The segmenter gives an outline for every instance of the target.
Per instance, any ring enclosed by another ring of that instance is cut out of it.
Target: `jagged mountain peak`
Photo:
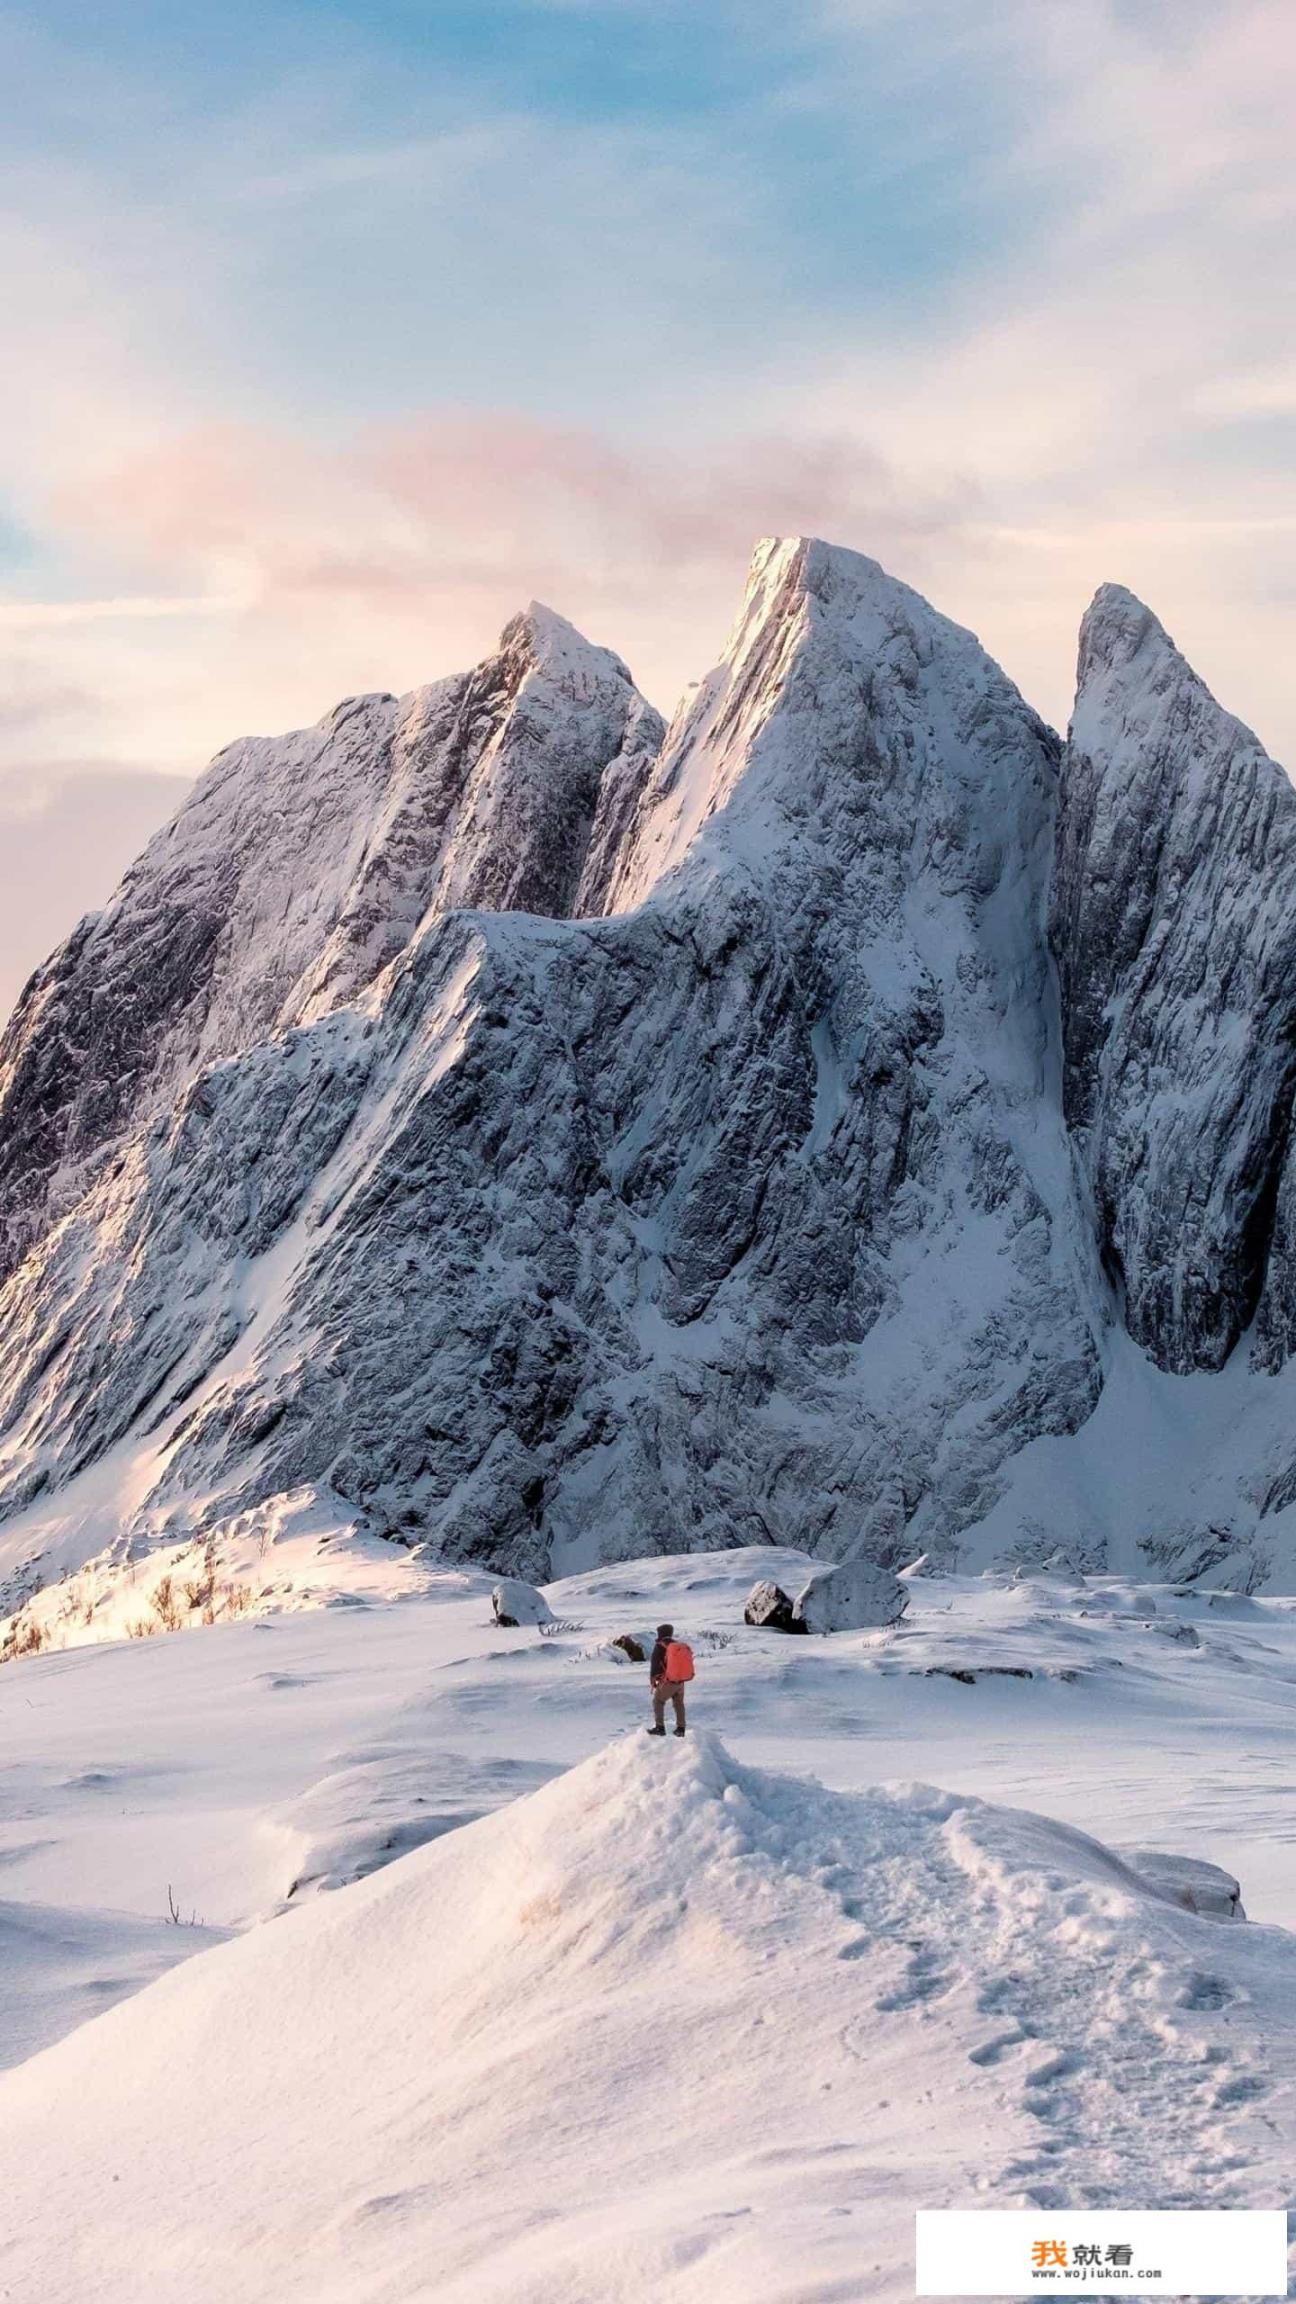
[[[1147,747],[1154,716],[1193,716],[1198,729],[1211,731],[1207,743],[1185,743],[1180,749],[1180,767],[1186,774],[1206,751],[1247,751],[1255,773],[1267,782],[1276,776],[1286,786],[1290,781],[1250,726],[1224,707],[1147,603],[1123,586],[1110,583],[1100,586],[1081,622],[1072,738],[1083,744],[1096,714],[1114,716],[1134,741]]]
[[[726,642],[721,661],[737,672],[768,646],[770,630],[799,625],[810,615],[834,624],[854,626],[861,639],[876,641],[889,630],[904,629],[914,639],[920,634],[954,636],[978,649],[975,637],[953,624],[918,593],[873,558],[857,550],[810,535],[762,538],[754,549],[738,614]]]
[[[1078,657],[1078,683],[1095,671],[1129,664],[1148,641],[1174,646],[1154,613],[1138,596],[1120,584],[1109,582],[1099,586],[1081,620]]]
[[[588,677],[610,676],[632,685],[632,674],[622,658],[611,649],[588,640],[573,623],[545,604],[534,599],[503,626],[496,653],[503,657],[516,656],[537,672],[558,678],[579,674]]]
[[[1077,693],[1062,770],[1052,927],[1063,991],[1065,1107],[1092,1182],[1100,1244],[1128,1330],[1161,1367],[1180,1373],[1221,1366],[1261,1308],[1261,1337],[1289,1336],[1296,1321],[1296,1288],[1274,1272],[1271,1241],[1296,1064],[1296,791],[1250,730],[1219,704],[1149,609],[1122,587],[1104,586],[1082,625]]]
[[[501,688],[512,694],[528,679],[566,683],[610,682],[634,686],[628,666],[613,650],[589,641],[574,624],[546,604],[533,600],[506,620],[495,646],[467,673],[422,684],[400,696],[390,691],[362,692],[344,697],[326,711],[311,730],[303,729],[266,739],[240,739],[222,749],[217,762],[238,758],[248,741],[286,745],[303,740],[313,732],[334,735],[349,724],[381,724],[416,713],[424,703],[461,684]]]
[[[588,642],[555,612],[534,604],[507,625],[497,650],[472,670],[398,696],[379,691],[344,698],[311,728],[237,741],[220,752],[169,826],[152,841],[103,911],[84,922],[33,979],[0,1044],[0,1278],[17,1263],[49,1219],[74,1204],[118,1134],[168,1106],[196,1071],[355,998],[395,959],[428,913],[473,906],[560,914],[570,910],[584,867],[605,769],[623,769],[627,747],[637,781],[662,732],[619,657]]]
[[[380,745],[394,734],[440,717],[448,700],[475,719],[486,704],[499,720],[515,705],[524,689],[536,700],[549,691],[582,703],[603,693],[620,700],[622,690],[637,696],[629,668],[613,650],[589,641],[574,624],[544,604],[534,600],[506,620],[495,645],[466,673],[443,676],[398,695],[390,691],[361,692],[339,699],[314,725],[270,737],[238,739],[218,753],[201,784],[246,773],[251,746],[274,748],[280,755],[279,768],[291,779],[312,773],[311,738],[331,740],[346,734],[353,749],[365,743]]]
[[[911,845],[943,839],[946,869],[954,871],[954,852],[981,849],[986,873],[995,876],[989,857],[1005,822],[1020,821],[1019,776],[1050,788],[1057,741],[970,632],[941,615],[923,597],[864,554],[811,537],[765,538],[755,550],[742,603],[720,662],[687,697],[670,728],[610,881],[609,910],[628,911],[686,862],[704,864],[715,841],[741,853],[754,877],[766,879],[793,845],[824,845],[843,862],[861,852],[857,818],[872,811],[907,811]]]

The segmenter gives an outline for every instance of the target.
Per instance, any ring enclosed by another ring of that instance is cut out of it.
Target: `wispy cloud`
[[[21,103],[50,133],[17,136],[25,212],[0,235],[10,339],[0,385],[9,495],[37,541],[0,623],[12,690],[63,701],[0,742],[189,765],[239,729],[311,718],[346,688],[405,685],[480,654],[520,598],[544,595],[623,651],[665,703],[718,645],[755,534],[813,527],[878,554],[976,628],[1046,711],[1065,715],[1075,623],[1093,585],[1115,575],[1149,596],[1227,700],[1294,756],[1296,723],[1284,669],[1296,576],[1290,420],[1296,412],[1291,271],[1296,25],[1286,0],[1002,0],[817,0],[791,18],[769,0],[699,12],[561,0],[540,49],[501,40],[499,10],[453,11],[459,45],[397,15],[311,41],[271,3],[248,20],[248,69],[165,86],[147,47],[93,69],[34,33],[23,48]]]
[[[86,549],[166,571],[189,587],[183,598],[157,600],[159,615],[222,614],[237,631],[239,660],[277,668],[283,707],[304,690],[302,648],[319,686],[307,691],[312,713],[326,702],[323,662],[375,684],[410,684],[480,654],[521,599],[548,596],[613,640],[633,625],[639,678],[671,704],[684,662],[700,669],[723,633],[754,535],[763,529],[853,529],[897,559],[920,559],[974,513],[972,491],[955,475],[897,472],[858,440],[777,435],[730,439],[703,455],[511,415],[438,411],[367,428],[334,449],[248,426],[206,428],[132,458],[63,507]],[[14,613],[33,628],[58,614],[42,606]],[[113,603],[83,603],[88,616],[110,615]]]
[[[243,604],[232,597],[210,596],[190,599],[167,596],[133,596],[55,601],[0,601],[0,629],[16,632],[40,631],[113,622],[219,616]]]

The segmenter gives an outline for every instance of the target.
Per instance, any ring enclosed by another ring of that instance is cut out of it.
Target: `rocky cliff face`
[[[1265,1287],[1296,1072],[1296,791],[1247,729],[1218,706],[1146,607],[1112,586],[1100,592],[1082,625],[1076,706],[1062,771],[1052,925],[1063,996],[1066,1110],[1092,1190],[1099,1241],[1131,1336],[1167,1371],[1220,1368],[1265,1299],[1260,1348],[1267,1361],[1289,1349],[1290,1263]]]
[[[1137,602],[1107,592],[1086,621],[1076,714],[1066,754],[976,642],[860,555],[799,541],[761,546],[727,652],[665,734],[618,661],[538,609],[509,628],[487,665],[403,699],[363,698],[301,737],[233,747],[122,888],[28,987],[0,1058],[0,1497],[10,1564],[35,1561],[52,1516],[67,1532],[89,1494],[138,1537],[204,1526],[302,1485],[329,1488],[378,1527],[528,1577],[649,1551],[767,1540],[893,1564],[992,1524],[1010,1549],[1047,1553],[1052,1512],[1013,1506],[1020,1465],[1053,1464],[1094,1410],[1121,1321],[1165,1371],[1215,1368],[1253,1318],[1263,1366],[1288,1353],[1296,1195],[1287,1167],[1290,791],[1250,737],[1217,708]],[[1252,1445],[1250,1526],[1286,1497],[1270,1438]],[[1086,1469],[1068,1523],[1091,1565],[1106,1543]],[[1148,1534],[1168,1564],[1188,1557],[1192,1516]],[[1214,1502],[1204,1561],[1241,1539]]]

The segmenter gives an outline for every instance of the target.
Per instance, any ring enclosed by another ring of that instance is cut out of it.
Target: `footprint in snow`
[[[1034,2045],[1034,2035],[1023,2027],[993,2037],[969,2051],[969,2061],[974,2065],[985,2067],[996,2065],[1007,2055],[1021,2048]]]
[[[1256,2100],[1268,2092],[1268,2084],[1262,2078],[1247,2074],[1238,2074],[1220,2086],[1212,2099],[1217,2108],[1230,2108]]]
[[[979,2013],[994,2014],[1013,2000],[1021,1985],[1021,1979],[1015,1974],[1011,1973],[992,1980],[984,1985],[977,1995],[976,2006]]]
[[[1185,2010],[1203,2012],[1223,2009],[1239,1998],[1236,1989],[1222,1978],[1196,1971],[1188,1979],[1176,1997],[1176,2005]]]
[[[1056,2080],[1072,2077],[1081,2069],[1082,2061],[1080,2056],[1070,2051],[1060,2050],[1048,2055],[1025,2076],[1025,2085],[1033,2091],[1050,2087]]]
[[[889,2013],[922,2006],[950,1989],[951,1979],[934,1967],[930,1954],[920,1954],[912,1960],[906,1976],[896,1985],[879,1997],[874,2004],[878,2012]]]

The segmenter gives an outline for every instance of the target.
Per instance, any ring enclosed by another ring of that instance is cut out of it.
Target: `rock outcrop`
[[[748,1626],[789,1633],[804,1631],[804,1624],[797,1621],[794,1601],[774,1580],[762,1579],[753,1585],[744,1607],[744,1621]]]
[[[906,1587],[890,1570],[865,1557],[853,1556],[836,1567],[823,1570],[811,1579],[797,1597],[795,1615],[807,1633],[825,1633],[888,1626],[899,1621],[910,1601]]]
[[[494,1620],[502,1628],[533,1627],[553,1623],[552,1611],[540,1590],[523,1580],[509,1578],[494,1586],[491,1596]]]

